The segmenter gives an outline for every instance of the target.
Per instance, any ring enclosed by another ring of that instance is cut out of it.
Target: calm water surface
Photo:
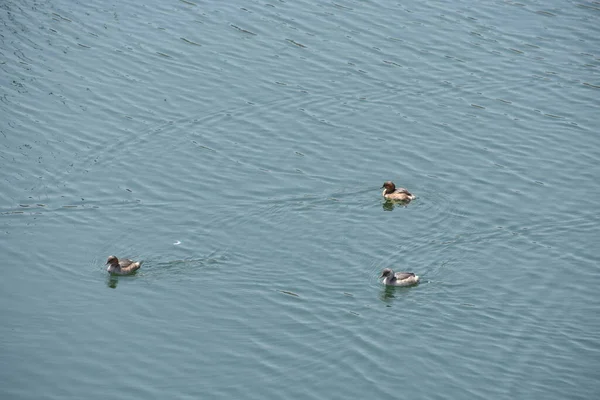
[[[7,0],[0,4],[0,241],[2,264],[0,287],[0,397],[8,399],[291,398],[298,399],[371,398],[592,399],[600,392],[599,240],[600,152],[600,1],[335,1],[156,1],[136,2]],[[423,280],[417,287],[385,289],[376,278],[384,267],[415,271]],[[379,187],[390,178],[419,196],[407,208],[383,203]],[[109,254],[145,260],[136,276],[108,278],[104,264]]]

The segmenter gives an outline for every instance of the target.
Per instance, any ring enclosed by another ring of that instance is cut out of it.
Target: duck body
[[[382,283],[389,286],[409,286],[413,285],[418,284],[420,277],[411,272],[400,272],[394,273],[393,269],[387,268],[382,271],[380,278],[384,278]]]
[[[119,259],[115,256],[109,256],[106,265],[109,265],[107,270],[110,274],[119,275],[128,275],[133,273],[138,270],[141,266],[141,262],[135,262],[127,258]]]
[[[407,189],[403,188],[396,188],[394,183],[392,181],[388,181],[383,184],[382,188],[384,189],[382,193],[383,197],[388,200],[394,200],[404,202],[409,202],[417,197],[410,193]]]

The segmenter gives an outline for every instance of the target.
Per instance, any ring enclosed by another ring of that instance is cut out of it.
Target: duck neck
[[[119,271],[120,269],[120,267],[118,263],[114,263],[116,264],[110,264],[108,268],[108,271],[111,272]]]

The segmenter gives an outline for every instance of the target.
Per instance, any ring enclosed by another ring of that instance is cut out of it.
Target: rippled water
[[[13,399],[176,398],[482,398],[591,399],[600,391],[599,258],[594,250],[600,234],[597,200],[599,193],[600,1],[501,2],[429,1],[394,3],[383,1],[161,1],[129,2],[11,1],[0,3],[0,244],[4,266],[0,289],[0,397]],[[382,268],[391,267],[420,274],[423,283],[411,288],[383,288],[377,278]],[[136,276],[108,278],[103,264],[110,253],[145,261]],[[419,196],[407,207],[383,203],[379,186],[389,178]]]

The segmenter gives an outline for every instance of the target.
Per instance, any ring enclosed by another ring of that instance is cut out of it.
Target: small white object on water
[[[181,244],[182,243],[178,240],[172,244],[177,245]]]

